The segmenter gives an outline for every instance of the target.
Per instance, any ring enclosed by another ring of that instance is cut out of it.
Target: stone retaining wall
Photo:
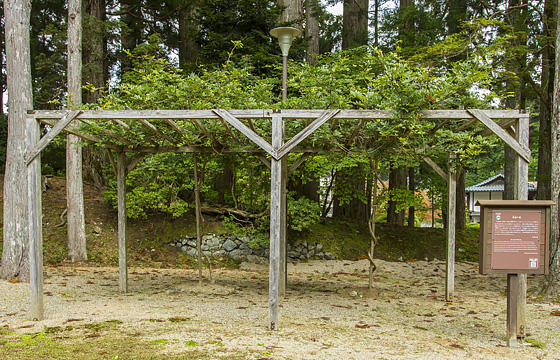
[[[261,244],[255,247],[251,246],[252,239],[249,237],[234,237],[226,235],[206,234],[202,236],[202,254],[209,257],[228,256],[238,260],[254,263],[264,263],[268,262],[269,254],[269,243]],[[288,261],[304,261],[311,258],[331,260],[335,259],[331,252],[323,252],[323,245],[319,244],[309,244],[304,241],[297,241],[296,243],[287,245],[287,253]],[[197,256],[196,241],[196,237],[188,237],[170,244],[180,249],[188,255],[195,257]]]

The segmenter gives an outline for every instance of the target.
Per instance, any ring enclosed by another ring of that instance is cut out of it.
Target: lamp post
[[[270,34],[278,39],[280,48],[281,48],[283,60],[282,79],[282,99],[284,102],[287,98],[287,61],[289,50],[292,44],[293,38],[299,36],[301,33],[301,31],[295,28],[289,27],[279,27],[271,30]]]

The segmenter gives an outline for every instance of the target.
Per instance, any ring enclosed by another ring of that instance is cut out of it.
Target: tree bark
[[[447,0],[449,10],[446,18],[447,28],[449,34],[454,34],[460,32],[462,24],[466,19],[467,15],[467,0]]]
[[[369,219],[369,215],[367,212],[368,205],[361,200],[364,196],[366,177],[366,173],[361,165],[348,169],[344,169],[337,171],[335,184],[333,206],[333,218],[349,218],[359,222],[367,222]]]
[[[83,0],[83,28],[88,30],[83,35],[83,40],[82,44],[83,50],[82,54],[83,64],[83,85],[91,84],[96,89],[92,91],[85,91],[83,95],[83,103],[95,103],[101,95],[101,91],[105,86],[107,80],[104,76],[105,72],[104,67],[106,56],[106,45],[104,20],[106,20],[105,11],[105,0]]]
[[[363,45],[367,45],[368,41],[369,17],[368,19],[369,4],[369,0],[345,0],[343,7],[343,18],[342,41],[342,49],[349,49]]]
[[[288,25],[296,28],[302,31],[302,23],[304,18],[303,13],[303,0],[278,0],[278,5],[284,8],[281,15],[279,20],[280,24]]]
[[[551,120],[552,98],[554,90],[554,76],[555,56],[554,45],[551,39],[553,35],[555,27],[555,0],[545,0],[544,18],[543,43],[541,47],[543,49],[542,58],[541,90],[546,100],[540,102],[539,146],[537,179],[538,183],[537,192],[537,199],[544,200],[549,199],[551,192],[550,184],[552,159],[551,154]]]
[[[75,135],[67,134],[66,168],[67,219],[68,253],[68,258],[73,262],[86,261],[87,257],[85,229],[83,188],[82,167],[82,149],[80,145],[81,139]],[[82,78],[82,18],[81,14],[82,6],[82,0],[70,0],[68,6],[68,94],[70,105],[79,106],[82,102],[81,82]],[[78,126],[77,122],[73,122],[70,126]]]
[[[142,3],[135,0],[121,0],[121,9],[124,14],[121,17],[122,24],[124,25],[121,29],[121,45],[123,50],[130,51],[134,50],[141,41],[142,39],[142,13],[141,9]],[[132,60],[123,52],[121,55],[121,75],[132,69]]]
[[[231,192],[232,187],[234,184],[234,175],[235,177],[233,167],[229,165],[234,163],[234,157],[227,155],[223,156],[222,167],[222,172],[216,180],[215,186],[218,193],[218,197],[217,199],[220,204],[226,204],[225,197],[226,192]]]
[[[389,176],[389,192],[399,189],[406,189],[407,185],[407,167],[401,166],[392,169]],[[403,210],[397,212],[397,208],[398,200],[388,200],[387,223],[391,225],[397,225],[404,226],[405,216],[405,211]]]
[[[29,222],[27,208],[28,191],[27,186],[27,168],[24,158],[26,152],[25,131],[27,110],[31,110],[33,105],[30,58],[30,37],[29,30],[31,5],[29,1],[19,0],[4,0],[5,26],[5,35],[7,78],[7,87],[10,95],[8,101],[9,114],[8,119],[8,137],[4,186],[3,250],[0,271],[0,277],[10,279],[29,280],[28,226]]]
[[[551,193],[550,198],[557,204],[551,207],[551,214],[550,259],[551,257],[549,275],[545,277],[544,281],[541,285],[541,293],[553,297],[557,297],[560,287],[560,183],[560,165],[558,161],[554,161],[551,165]],[[555,75],[553,83],[553,115],[551,118],[551,131],[553,135],[551,145],[551,154],[553,159],[560,159],[560,53],[556,50],[554,71]],[[557,11],[556,16],[557,23],[555,44],[557,49],[560,49],[560,0],[555,2]]]
[[[456,189],[456,210],[455,230],[466,230],[466,201],[465,197],[466,191],[466,173],[464,169],[458,168],[456,176],[457,176]]]
[[[320,36],[319,27],[319,23],[315,15],[316,8],[319,6],[316,0],[306,0],[306,7],[305,11],[306,19],[306,23],[305,34],[308,39],[308,43],[306,55],[306,60],[308,64],[313,64],[316,60],[316,56],[320,54],[319,44]]]
[[[408,180],[409,184],[409,189],[414,195],[415,187],[415,169],[412,167],[410,167],[409,170]],[[415,225],[415,208],[414,206],[410,206],[408,210],[408,226],[410,227],[414,227]]]
[[[195,36],[199,28],[199,24],[195,18],[197,3],[198,2],[194,1],[186,6],[180,8],[178,17],[179,27],[179,65],[182,66],[186,64],[196,63],[200,49],[195,40]]]

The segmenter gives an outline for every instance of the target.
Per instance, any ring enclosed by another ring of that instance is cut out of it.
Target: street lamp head
[[[299,36],[301,33],[301,31],[295,28],[289,27],[279,27],[271,30],[270,33],[273,36],[278,38],[280,47],[282,52],[282,56],[287,57],[290,47],[291,47],[293,38]]]

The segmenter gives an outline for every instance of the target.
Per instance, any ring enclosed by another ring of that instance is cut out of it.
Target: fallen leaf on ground
[[[31,328],[34,327],[34,324],[28,324],[30,325],[25,325],[18,327],[21,329],[27,328]]]
[[[73,322],[81,321],[85,320],[83,318],[79,319],[75,318],[71,318],[67,319],[64,323]]]
[[[551,311],[550,315],[553,316],[560,316],[560,310],[556,309],[555,309]]]
[[[19,280],[18,279],[14,279],[9,281],[12,283],[19,283]]]
[[[332,304],[333,307],[344,308],[348,309],[352,309],[352,306],[348,305],[342,305]]]
[[[98,333],[94,333],[92,334],[88,334],[84,337],[89,338],[95,338],[100,337],[100,334]]]
[[[363,324],[359,323],[361,324],[356,324],[355,327],[358,328],[362,329],[365,328],[369,328],[372,326],[369,324]]]

